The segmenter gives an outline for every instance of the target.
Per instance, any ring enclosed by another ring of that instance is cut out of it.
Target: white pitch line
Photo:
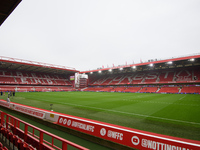
[[[186,97],[186,96],[183,97],[179,99],[180,100]]]
[[[154,118],[163,120],[167,120],[176,122],[180,122],[184,123],[193,124],[200,125],[200,123],[194,122],[183,121],[181,120],[171,119],[159,117],[152,116],[139,114],[133,113],[125,112],[114,110],[105,109],[101,108],[93,107],[81,105],[68,103],[63,103],[66,104],[74,106],[79,106],[89,108],[101,110],[113,112],[115,112],[119,113],[132,115],[145,117]],[[61,104],[63,104],[62,102]]]
[[[162,104],[166,104],[170,105],[171,104],[176,105],[180,105],[193,106],[199,107],[200,105],[188,104],[172,103],[168,102],[164,102],[160,101],[162,102],[158,101],[160,102],[156,101],[158,102],[152,101],[145,101],[137,100],[125,99],[121,99],[124,101],[136,102],[145,103],[151,103]],[[184,98],[183,96],[182,98]]]

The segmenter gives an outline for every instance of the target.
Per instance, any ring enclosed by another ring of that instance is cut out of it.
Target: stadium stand
[[[118,87],[114,88],[114,86],[112,90],[109,91],[112,92],[124,92],[124,90],[128,87]]]
[[[181,93],[192,93],[190,94],[195,93],[200,93],[200,86],[183,86],[181,90]]]
[[[112,87],[106,87],[101,90],[99,91],[102,92],[109,92],[114,88]]]
[[[180,89],[180,87],[163,87],[157,92],[160,93],[179,93]]]
[[[176,85],[177,84],[185,84],[185,85],[193,83],[200,83],[200,74],[199,67],[185,67],[183,68],[176,68],[152,71],[144,71],[129,73],[109,74],[93,77],[89,81],[88,85],[94,87],[86,87],[85,85],[80,87],[80,90],[85,91],[89,91],[112,92],[139,92],[156,93],[154,92],[161,93],[199,93],[198,87],[194,88],[185,86],[181,89],[174,87],[163,87],[163,85],[170,84]],[[65,76],[61,74],[44,73],[32,72],[28,71],[6,70],[0,70],[0,91],[9,91],[26,92],[31,91],[31,92],[35,91],[39,92],[58,91],[74,91],[73,84],[69,79],[69,75]],[[144,85],[155,85],[150,87]],[[161,85],[159,89],[157,85]],[[140,84],[140,87],[136,86]],[[87,82],[86,80],[83,82]]]
[[[83,90],[84,91],[99,91],[104,89],[104,87],[89,87]]]
[[[41,73],[31,72],[12,70],[0,70],[0,91],[10,91],[23,92],[27,92],[31,91],[31,92],[35,91],[39,92],[56,91],[71,91],[75,89],[73,88],[72,87],[72,83],[69,79],[68,80],[69,76],[59,75],[61,74]]]
[[[123,91],[126,92],[133,92],[134,93],[135,92],[139,92],[142,87],[129,87]]]
[[[199,73],[198,69],[200,69],[200,68],[184,68],[182,69],[176,69],[162,70],[158,70],[149,72],[143,71],[144,72],[131,73],[123,74],[119,75],[119,74],[115,76],[113,75],[107,76],[109,75],[103,75],[99,78],[94,79],[93,81],[88,84],[94,86],[100,85],[98,86],[109,85],[114,85],[133,84],[156,84],[175,83],[179,83],[196,82],[198,81],[199,83]]]
[[[83,147],[64,139],[57,136],[41,129],[30,124],[10,115],[0,111],[1,120],[0,121],[0,135],[1,133],[0,140],[7,146],[4,146],[0,141],[0,149],[2,150],[13,149],[23,150],[21,149],[28,150],[36,150],[34,149],[43,150],[53,150],[57,149],[59,150],[63,149],[63,150],[67,149],[67,145],[69,145],[80,150],[87,150],[89,149]],[[58,141],[62,143],[60,147],[56,146],[55,142],[53,141]],[[51,140],[52,141],[46,141],[44,136],[48,136]],[[36,132],[40,133],[38,137]],[[27,129],[31,128],[33,130],[32,131]],[[24,126],[24,128],[21,127]],[[18,122],[17,124],[15,123]]]
[[[43,92],[58,91],[74,91],[76,90],[72,87],[58,86],[32,86],[34,85],[30,86],[17,85],[15,86],[5,85],[1,85],[0,87],[0,91],[6,92],[10,91],[23,92]]]
[[[62,75],[46,74],[42,74],[31,72],[23,72],[7,70],[0,70],[0,83],[13,84],[23,84],[44,85],[72,85],[72,84],[66,77]]]
[[[147,93],[153,93],[157,92],[158,88],[159,87],[143,87],[140,91],[140,92]]]
[[[200,80],[199,81],[200,75],[200,67],[198,66],[192,66],[187,67],[177,67],[162,69],[153,70],[145,71],[139,70],[141,71],[132,71],[134,72],[129,71],[126,73],[117,71],[119,72],[114,74],[110,73],[108,73],[102,74],[104,73],[93,75],[93,74],[89,76],[90,78],[88,85],[93,87],[83,89],[86,91],[94,91],[119,92],[131,92],[152,93],[199,93],[198,87],[194,88],[194,86],[199,84]],[[193,89],[192,87],[186,87],[189,85],[193,85]],[[101,87],[103,89],[98,89],[97,87]]]

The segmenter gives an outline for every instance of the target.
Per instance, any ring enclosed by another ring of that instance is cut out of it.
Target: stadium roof
[[[50,64],[38,62],[25,60],[20,59],[12,58],[1,56],[0,57],[0,69],[14,70],[23,71],[37,72],[46,73],[66,74],[70,74],[72,73],[79,72],[74,68],[68,67],[57,65]]]
[[[125,65],[119,66],[115,66],[107,68],[101,68],[94,70],[79,72],[82,73],[88,73],[86,74],[92,73],[105,72],[105,73],[112,70],[115,73],[121,73],[130,72],[134,69],[132,68],[137,68],[136,71],[140,71],[156,69],[163,69],[179,67],[183,67],[196,65],[200,65],[200,55],[198,54],[196,55],[181,57],[174,58],[162,60],[151,59],[147,61],[149,62],[143,62],[136,64]]]
[[[181,66],[200,65],[200,55],[199,54],[195,55],[189,56],[160,60],[151,60],[151,59],[147,62],[142,62],[137,64],[123,65],[115,66],[107,68],[99,68],[95,70],[84,71],[79,73],[91,73],[96,72],[96,73],[100,71],[107,72],[110,70],[115,70],[115,73],[126,72],[130,72],[132,68],[136,67],[138,68],[134,70],[140,71],[143,70],[147,70],[150,68],[160,69],[165,68],[172,66],[174,67]],[[0,56],[0,69],[17,70],[22,71],[39,72],[46,73],[67,74],[74,73],[79,71],[74,68],[57,65],[50,64],[44,63],[25,60]],[[0,0],[0,27],[3,23],[18,5],[21,1],[22,0]],[[191,59],[196,59],[196,61],[192,62],[187,60],[193,60]],[[173,65],[167,63],[169,62],[173,62]]]
[[[46,73],[66,74],[68,74],[78,72],[75,68],[68,67],[57,65],[50,64],[38,62],[25,60],[0,56],[0,69],[16,70],[23,71],[30,71]],[[18,5],[21,1],[22,0],[0,0],[0,27],[3,23],[13,11]]]
[[[12,12],[18,5],[21,1],[22,0],[0,0],[0,27],[3,23],[8,17]]]

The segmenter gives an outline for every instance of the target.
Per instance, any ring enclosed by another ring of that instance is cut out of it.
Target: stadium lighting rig
[[[188,61],[192,61],[192,62],[196,59],[193,58]]]
[[[166,63],[168,64],[172,64],[174,62],[170,61],[168,62]]]
[[[150,67],[153,67],[154,64],[149,64]]]
[[[111,68],[98,68],[94,70],[86,71],[84,71],[81,73],[92,74],[90,75],[98,73],[99,74],[105,74],[110,73],[108,74],[114,73],[112,74],[121,73],[127,73],[133,71],[141,71],[154,70],[161,69],[172,68],[188,66],[193,66],[200,65],[200,54],[198,55],[187,56],[174,58],[173,57],[168,59],[158,60],[157,59],[146,62],[141,63],[137,64],[133,64],[122,66],[122,65],[110,67]]]
[[[136,69],[136,66],[132,66],[133,69]]]

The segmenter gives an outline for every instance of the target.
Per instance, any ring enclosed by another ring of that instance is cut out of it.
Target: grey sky
[[[141,58],[144,62],[150,59],[161,59],[198,53],[200,52],[200,1],[198,0],[109,0],[23,0],[3,24],[0,28],[0,56],[4,56],[47,63],[51,63],[57,65],[62,65],[75,68],[82,71],[91,70],[104,66],[121,65],[127,63],[139,63]]]

